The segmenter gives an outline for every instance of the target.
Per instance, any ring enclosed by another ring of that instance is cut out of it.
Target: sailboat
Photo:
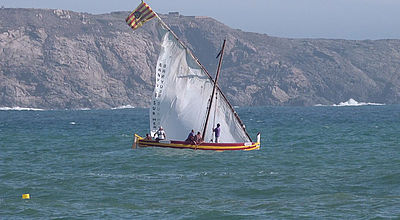
[[[152,98],[150,110],[150,132],[151,138],[162,126],[166,134],[166,139],[162,140],[146,139],[135,133],[133,147],[155,147],[221,151],[232,150],[251,150],[260,149],[260,134],[258,133],[256,142],[252,141],[237,113],[222,92],[217,83],[222,63],[226,41],[224,40],[219,56],[219,61],[215,80],[212,77],[191,51],[148,5],[144,1],[127,17],[126,22],[134,30],[140,27],[146,22],[153,18],[158,18],[157,28],[161,41],[161,48],[155,70],[156,82]],[[184,141],[191,130],[201,131],[203,142]],[[214,132],[215,124],[220,124],[220,136],[217,144],[214,138]]]

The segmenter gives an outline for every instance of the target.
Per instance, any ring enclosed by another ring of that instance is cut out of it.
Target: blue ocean
[[[232,151],[218,152],[174,149],[148,148],[131,149],[133,133],[147,134],[149,120],[148,109],[80,110],[55,110],[31,111],[0,110],[0,219],[400,219],[400,105],[385,105],[375,106],[367,105],[362,106],[266,107],[240,107],[236,109],[254,141],[256,133],[261,131],[261,149],[253,151]],[[30,199],[21,199],[22,194],[30,193]]]

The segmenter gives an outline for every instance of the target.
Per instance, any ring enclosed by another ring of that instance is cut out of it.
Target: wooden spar
[[[161,17],[157,16],[159,15],[153,11],[156,15],[157,18],[162,26],[168,30],[173,36],[190,55],[195,60],[202,70],[206,73],[208,77],[212,80],[212,78],[206,69],[200,62],[198,58],[192,53],[190,49],[186,47],[186,46],[177,36],[161,18]]]
[[[164,23],[164,22],[155,11],[153,11],[156,15],[156,17],[162,26],[170,32],[176,40],[180,43],[183,48],[185,48],[188,53],[196,62],[205,73],[212,82],[214,82],[214,86],[216,86],[222,98],[223,98],[230,108],[235,117],[236,118],[243,129],[246,135],[249,139],[251,142],[252,140],[252,139],[244,128],[244,124],[243,123],[240,119],[235,110],[234,110],[232,105],[231,105],[226,97],[219,87],[214,81],[214,80],[203,65],[202,65],[197,57],[192,53],[190,49],[186,47],[186,46],[177,36],[169,27],[168,25]],[[203,132],[203,140],[204,138],[204,133],[206,132]]]
[[[217,70],[216,76],[214,81],[214,85],[211,97],[207,111],[207,113],[204,127],[202,135],[202,139],[204,140],[207,127],[209,117],[211,110],[212,105],[215,93],[217,87],[217,83],[219,76],[221,66],[223,58],[225,45],[226,41],[226,39],[224,39],[224,40],[221,51],[219,55],[220,57]]]

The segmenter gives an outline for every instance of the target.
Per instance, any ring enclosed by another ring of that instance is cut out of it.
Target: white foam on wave
[[[32,108],[18,107],[0,107],[0,110],[3,111],[45,111],[45,109]]]
[[[132,109],[136,107],[129,105],[123,105],[125,106],[114,107],[116,108],[111,108],[112,110],[121,109]]]
[[[385,105],[383,104],[378,103],[362,102],[358,102],[355,100],[351,98],[349,100],[345,102],[341,102],[338,104],[337,105],[335,104],[332,106],[339,106],[337,107],[346,106],[357,106],[374,105]]]
[[[337,107],[352,106],[361,106],[372,105],[377,106],[386,105],[384,104],[379,103],[363,102],[359,102],[351,98],[349,100],[344,102],[340,102],[339,104],[327,105],[317,104],[314,106],[333,106]]]

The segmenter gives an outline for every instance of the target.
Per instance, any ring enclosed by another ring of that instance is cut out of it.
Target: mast
[[[202,135],[202,139],[204,140],[207,127],[209,117],[212,105],[212,104],[214,97],[217,86],[217,82],[219,77],[220,70],[223,58],[225,45],[226,41],[226,39],[224,39],[224,40],[220,54],[219,53],[220,57],[215,80],[210,102],[207,110],[207,114],[205,123]]]
[[[158,14],[154,12],[156,15],[156,17],[161,25],[169,31],[172,35],[181,45],[196,62],[205,73],[207,75],[211,82],[214,82],[214,89],[218,91],[223,99],[228,105],[232,112],[234,116],[241,126],[245,134],[248,138],[251,142],[253,140],[252,139],[244,128],[244,124],[243,123],[234,109],[232,105],[231,105],[226,97],[222,91],[214,80],[206,69],[200,62],[198,58],[194,55],[190,49],[186,47],[186,46],[177,36],[161,18]],[[223,51],[221,51],[220,64],[223,64],[222,63],[222,59]],[[205,136],[205,128],[202,135],[203,140]],[[208,115],[211,109],[209,106]],[[223,48],[225,45],[225,41],[227,40],[224,40]],[[213,94],[215,94],[215,91],[213,91]],[[207,119],[206,124],[208,120],[209,119]]]

